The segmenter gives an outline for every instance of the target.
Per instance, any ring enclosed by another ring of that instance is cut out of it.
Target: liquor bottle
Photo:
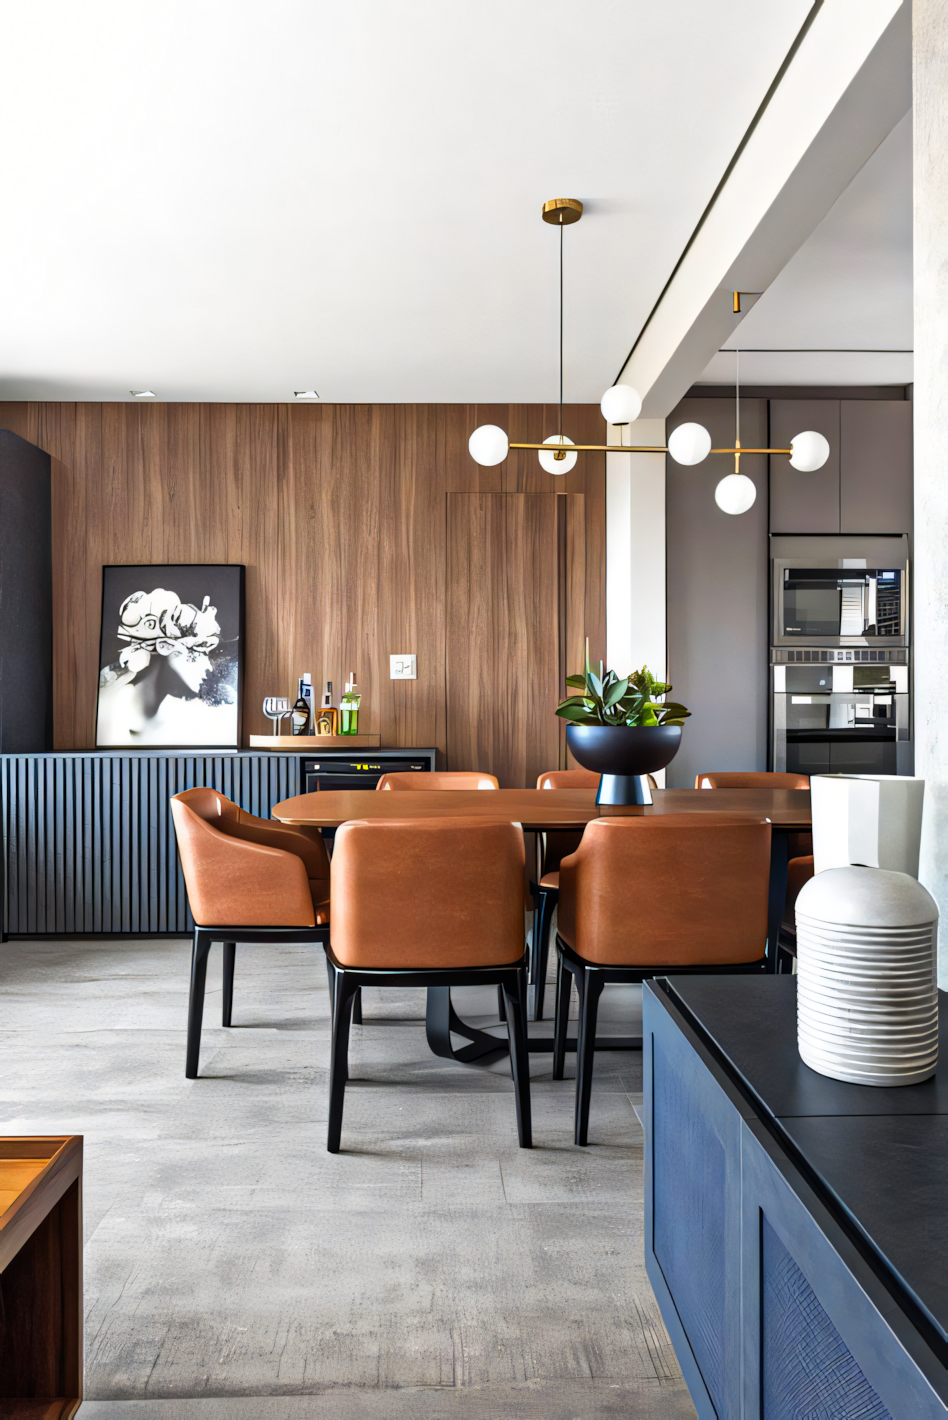
[[[315,733],[320,736],[335,736],[337,729],[337,711],[332,704],[332,681],[326,681],[320,708],[315,718]]]
[[[346,685],[345,692],[340,702],[340,734],[347,735],[358,735],[358,719],[361,696],[355,681],[355,672],[350,672],[351,679]]]

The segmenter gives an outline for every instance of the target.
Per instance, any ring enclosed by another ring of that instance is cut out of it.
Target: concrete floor
[[[508,1065],[466,1067],[433,1058],[425,1043],[421,991],[367,992],[364,1028],[354,1028],[341,1155],[326,1154],[328,1007],[323,953],[309,948],[238,947],[234,1029],[220,1029],[220,952],[213,951],[200,1079],[188,1083],[183,1075],[189,944],[183,941],[11,943],[0,946],[4,1031],[0,1040],[0,1110],[3,1133],[82,1133],[85,1137],[86,1397],[80,1420],[323,1420],[450,1420],[596,1420],[621,1416],[681,1420],[695,1415],[646,1277],[642,1255],[641,1056],[598,1054],[588,1150],[572,1146],[572,1082],[552,1082],[548,1056],[533,1056],[534,1148],[518,1150]],[[602,1011],[627,1033],[638,1009],[635,988],[610,988]],[[460,1015],[487,1023],[494,993],[456,992]]]

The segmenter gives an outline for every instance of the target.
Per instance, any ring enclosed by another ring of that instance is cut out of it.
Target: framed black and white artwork
[[[96,735],[97,747],[238,747],[240,743],[245,569],[242,565],[104,566]]]

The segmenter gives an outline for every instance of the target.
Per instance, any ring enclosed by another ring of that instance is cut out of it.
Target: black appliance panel
[[[828,639],[842,636],[859,637],[896,637],[902,635],[902,572],[898,569],[832,568],[806,568],[788,567],[783,569],[782,624],[778,632],[785,637],[797,636],[815,639]]]
[[[430,772],[432,766],[427,758],[407,758],[380,757],[369,754],[363,757],[341,758],[308,758],[303,760],[302,773],[306,794],[323,790],[357,790],[374,789],[383,774],[398,772]]]
[[[885,738],[841,732],[839,738],[816,737],[812,739],[791,737],[788,733],[786,748],[786,771],[810,775],[819,774],[877,774],[894,775],[898,773],[896,742],[894,736]]]

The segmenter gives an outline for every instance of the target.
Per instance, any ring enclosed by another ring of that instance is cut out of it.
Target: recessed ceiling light
[[[318,393],[315,389],[309,388],[311,389],[299,390],[294,391],[294,396],[298,399],[305,399],[314,400],[319,399]]]
[[[143,399],[148,398],[154,398],[156,397],[153,391],[147,389],[145,390],[131,390],[130,392],[134,397]]]

